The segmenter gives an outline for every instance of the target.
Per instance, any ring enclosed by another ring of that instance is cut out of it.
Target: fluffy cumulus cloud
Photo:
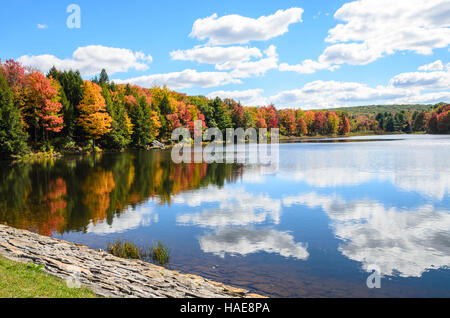
[[[261,58],[262,54],[259,48],[238,46],[223,47],[213,46],[197,46],[192,49],[171,51],[170,55],[173,60],[194,61],[201,63],[214,64],[244,62],[248,61],[252,58]]]
[[[430,89],[450,89],[450,71],[435,71],[433,72],[412,72],[402,73],[393,77],[390,81],[390,85],[394,87],[407,88]]]
[[[409,90],[380,86],[374,88],[362,83],[354,82],[326,81],[319,80],[305,84],[303,88],[283,91],[269,98],[271,102],[278,106],[282,106],[301,107],[305,109],[323,108],[328,107],[349,106],[357,104],[361,104],[382,103],[412,94]]]
[[[386,207],[379,202],[367,200],[346,201],[336,196],[324,196],[313,193],[309,193],[285,199],[287,203],[304,205],[310,208],[315,208],[319,207],[325,211],[331,219],[336,237],[342,241],[338,249],[347,257],[361,263],[365,270],[371,265],[378,265],[382,274],[390,276],[397,275],[404,277],[421,277],[424,272],[433,269],[446,268],[450,267],[450,247],[448,243],[450,239],[450,211],[436,209],[430,205],[425,205],[411,209],[401,209],[394,207]]]
[[[171,89],[184,89],[194,87],[194,86],[206,88],[211,87],[220,86],[233,83],[237,84],[242,82],[238,79],[234,78],[227,72],[199,72],[193,69],[187,69],[180,72],[176,72],[159,74],[155,74],[137,77],[124,80],[114,80],[118,83],[127,83],[134,84],[149,88],[155,85],[165,85]]]
[[[190,60],[205,63],[214,64],[217,71],[209,72],[199,72],[193,69],[187,69],[183,71],[161,74],[156,74],[127,79],[128,80],[117,80],[118,83],[130,83],[148,87],[155,85],[165,85],[172,89],[181,89],[190,88],[195,86],[204,88],[221,86],[229,84],[242,84],[241,79],[253,76],[262,76],[269,70],[278,68],[278,56],[275,46],[271,45],[265,50],[263,55],[260,50],[255,48],[233,47],[224,48],[216,47],[198,47],[190,50],[182,51],[174,51],[171,53],[172,59],[181,60]],[[262,57],[256,60],[251,60],[252,57]]]
[[[278,68],[278,56],[275,45],[271,45],[264,51],[264,55],[259,49],[254,48],[234,46],[230,47],[198,47],[188,50],[180,50],[171,52],[172,59],[177,60],[183,60],[196,61],[200,63],[215,64],[215,69],[219,71],[228,71],[233,78],[247,78],[253,76],[260,76],[265,74],[268,70]]]
[[[91,46],[80,47],[74,51],[71,59],[61,59],[53,55],[46,54],[42,55],[25,55],[18,58],[18,61],[24,65],[39,69],[45,73],[53,66],[61,70],[79,70],[83,76],[91,76],[99,73],[104,68],[110,74],[122,72],[126,72],[132,69],[143,71],[149,68],[148,63],[152,62],[152,57],[141,52],[134,52],[128,49],[108,47],[99,45],[89,45]]]
[[[303,73],[310,73],[317,70],[324,69],[343,64],[364,65],[374,61],[384,56],[393,54],[400,51],[408,51],[428,55],[432,53],[434,49],[445,48],[450,44],[450,2],[446,0],[432,0],[428,1],[416,0],[401,0],[393,2],[389,0],[360,0],[347,3],[337,10],[334,17],[343,22],[330,29],[328,36],[325,41],[330,44],[319,57],[315,65],[307,60],[295,66],[284,66],[282,70]],[[310,65],[309,69],[306,64]]]
[[[443,64],[441,60],[438,60],[429,64],[424,65],[418,68],[419,71],[442,71],[444,68]]]
[[[202,40],[208,40],[209,44],[217,45],[244,44],[253,41],[264,41],[285,34],[288,30],[289,26],[294,23],[302,22],[303,9],[299,8],[292,8],[284,10],[279,10],[273,14],[268,16],[262,16],[256,19],[251,18],[238,15],[227,15],[219,18],[217,14],[204,18],[195,21],[190,36]]]
[[[370,86],[364,83],[337,81],[327,81],[319,80],[307,83],[301,88],[283,91],[271,96],[264,96],[264,91],[260,89],[236,90],[231,91],[221,90],[211,92],[208,97],[213,98],[217,96],[223,98],[231,98],[239,101],[245,105],[257,106],[273,104],[279,107],[300,107],[304,109],[318,109],[362,105],[383,104],[436,103],[450,100],[450,71],[447,67],[446,71],[422,71],[401,73],[391,78],[386,85]],[[229,73],[234,75],[236,70]],[[252,71],[256,73],[256,69]]]
[[[264,91],[263,89],[251,89],[247,90],[241,90],[227,91],[221,90],[212,92],[207,96],[212,99],[216,97],[219,97],[223,99],[230,98],[228,99],[233,99],[240,102],[244,105],[261,106],[269,104],[267,98],[263,97],[262,95]]]
[[[243,228],[225,228],[217,230],[214,234],[205,235],[199,238],[200,246],[203,252],[210,253],[223,257],[227,254],[234,255],[244,255],[261,252],[271,253],[275,253],[285,257],[292,257],[300,260],[304,260],[308,259],[309,255],[306,244],[299,242],[295,242],[293,236],[287,232],[281,232],[274,230],[255,230]]]
[[[367,84],[355,82],[327,81],[319,80],[307,83],[301,88],[283,91],[267,99],[279,107],[301,107],[305,109],[326,108],[341,107],[359,105],[368,105],[376,103],[392,104],[421,103],[436,103],[448,100],[450,95],[450,73],[449,69],[436,71],[430,71],[428,67],[426,71],[411,72],[401,73],[390,79],[387,85],[380,85],[375,87],[371,87]]]
[[[279,70],[282,71],[287,71],[296,72],[302,74],[310,74],[314,73],[318,70],[329,69],[329,70],[333,70],[337,68],[336,66],[331,66],[327,64],[323,64],[309,59],[308,60],[304,60],[302,63],[294,65],[290,65],[286,63],[281,63],[279,66]]]
[[[255,61],[230,61],[220,64],[216,65],[216,70],[225,70],[230,72],[230,75],[236,78],[247,78],[253,76],[262,76],[269,70],[278,68],[278,55],[276,51],[276,48],[273,44],[264,51],[265,57]]]

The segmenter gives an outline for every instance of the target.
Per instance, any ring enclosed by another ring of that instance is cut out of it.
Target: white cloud
[[[450,237],[450,211],[436,210],[430,205],[424,205],[417,208],[400,209],[395,207],[386,207],[379,202],[367,200],[358,200],[347,202],[335,196],[322,196],[315,193],[309,193],[286,199],[287,203],[305,205],[311,208],[321,207],[330,217],[335,234],[342,242],[338,248],[346,257],[362,263],[363,268],[367,269],[370,264],[379,265],[382,275],[408,277],[421,277],[424,272],[433,269],[446,268],[450,267],[450,248],[448,244]]]
[[[97,45],[89,45],[91,46],[80,47],[74,51],[71,59],[60,59],[53,55],[48,54],[33,56],[25,55],[18,58],[18,61],[24,65],[39,69],[45,73],[53,66],[61,70],[79,70],[82,75],[87,76],[91,76],[99,73],[104,68],[110,74],[121,72],[126,72],[131,69],[143,71],[149,68],[147,64],[152,62],[152,57],[141,52],[134,52],[128,49],[108,47]]]
[[[180,72],[176,72],[161,74],[155,74],[137,77],[124,80],[113,80],[118,83],[127,83],[134,84],[149,88],[155,85],[165,85],[171,89],[183,89],[190,88],[194,86],[203,87],[203,88],[226,85],[233,83],[242,83],[239,79],[233,78],[228,72],[199,72],[193,69],[187,69]]]
[[[329,64],[324,64],[311,60],[307,59],[309,60],[304,60],[301,64],[291,65],[290,65],[286,63],[281,63],[279,66],[279,70],[282,71],[289,71],[296,72],[302,74],[310,74],[314,73],[318,70],[329,69],[335,69],[335,67],[333,68],[328,65]]]
[[[234,14],[220,17],[216,13],[206,18],[195,20],[190,36],[202,40],[208,39],[210,44],[218,45],[239,44],[243,44],[252,41],[264,41],[285,34],[288,30],[290,24],[302,22],[303,9],[299,8],[292,8],[284,10],[279,10],[272,15],[268,16],[262,16],[257,19],[249,18]]]
[[[252,57],[261,58],[262,54],[258,48],[250,47],[233,46],[229,47],[205,46],[199,46],[188,50],[177,50],[170,53],[172,59],[174,60],[195,61],[200,63],[215,64],[242,62],[249,61]]]
[[[47,29],[48,27],[48,25],[44,24],[37,24],[37,28],[40,29]]]
[[[302,260],[308,259],[309,255],[306,244],[302,243],[296,243],[293,236],[287,232],[281,232],[273,230],[254,230],[242,228],[226,228],[217,230],[214,234],[199,237],[200,246],[203,252],[210,253],[224,257],[227,253],[231,255],[244,255],[261,252],[274,253],[278,254],[284,257],[291,257]]]
[[[418,68],[419,71],[442,71],[444,68],[443,64],[441,60],[438,60],[429,64],[424,65]]]
[[[318,65],[329,66],[345,64],[356,65],[365,65],[387,55],[391,55],[397,52],[413,52],[424,55],[430,55],[434,49],[447,47],[450,43],[450,2],[446,0],[433,0],[429,1],[415,0],[401,0],[393,2],[389,0],[360,0],[347,3],[337,10],[334,17],[343,22],[330,29],[325,41],[331,43],[318,58]],[[305,61],[295,68],[289,68],[295,71],[303,70],[300,66],[307,62]],[[309,71],[317,70],[322,68],[314,68]]]
[[[406,96],[412,93],[403,89],[380,86],[374,88],[362,83],[353,82],[323,81],[320,80],[306,83],[303,88],[284,91],[270,97],[270,101],[279,107],[283,106],[300,107],[304,109],[325,108],[329,108],[341,106],[351,106],[357,104],[370,104],[375,102],[382,103],[398,98]]]
[[[227,99],[225,98],[233,99],[240,102],[244,105],[259,106],[267,105],[268,101],[266,97],[261,96],[264,91],[263,89],[250,89],[246,90],[222,91],[224,90],[219,91],[215,91],[208,94],[208,98],[212,99],[216,97],[220,97],[222,99]]]
[[[219,71],[230,71],[228,72],[199,72],[193,69],[187,69],[183,71],[163,74],[157,74],[142,76],[125,80],[116,80],[117,83],[131,83],[146,87],[150,87],[156,85],[166,85],[172,89],[182,89],[196,86],[205,88],[210,87],[221,86],[229,84],[242,84],[241,78],[246,78],[252,76],[260,76],[265,74],[268,70],[277,68],[278,58],[275,46],[272,45],[264,51],[265,57],[255,61],[250,61],[250,57],[261,55],[261,53],[258,49],[254,50],[244,48],[240,51],[239,47],[232,47],[230,51],[225,48],[224,54],[220,54],[220,48],[214,47],[207,48],[201,47],[186,51],[176,51],[172,52],[172,58],[179,59],[191,59],[206,63],[221,63],[214,66]],[[231,60],[225,61],[226,57],[231,57]]]
[[[196,47],[190,50],[181,51],[181,50],[171,52],[172,59],[179,60],[187,60],[196,61],[202,63],[215,64],[215,69],[219,71],[228,71],[231,76],[235,78],[247,78],[253,76],[263,76],[268,70],[278,68],[278,56],[275,45],[270,45],[264,52],[265,57],[258,48],[241,47],[237,46],[231,47]],[[252,60],[252,57],[257,57],[257,60]]]
[[[272,44],[269,48],[264,51],[266,57],[260,59],[255,61],[231,61],[225,62],[221,64],[216,65],[216,69],[221,71],[225,70],[229,70],[231,75],[236,78],[246,78],[252,76],[260,76],[265,74],[269,70],[278,68],[278,55],[276,51],[276,47]]]
[[[412,88],[427,89],[450,89],[450,71],[445,72],[441,71],[437,71],[435,72],[414,72],[402,73],[393,77],[390,81],[390,85],[394,87]]]
[[[438,71],[416,72],[401,73],[391,78],[387,85],[379,85],[375,87],[371,87],[363,83],[353,82],[325,81],[319,80],[307,83],[302,88],[283,91],[267,99],[279,107],[300,107],[304,109],[318,109],[359,105],[368,105],[376,103],[393,104],[422,103],[435,103],[449,100],[450,91],[450,69],[445,71]],[[283,66],[285,70],[296,66]]]

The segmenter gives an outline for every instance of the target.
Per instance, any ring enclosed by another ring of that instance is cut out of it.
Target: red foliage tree
[[[341,117],[340,126],[339,130],[340,134],[345,135],[350,133],[351,129],[350,121],[349,120],[347,116],[343,114]]]

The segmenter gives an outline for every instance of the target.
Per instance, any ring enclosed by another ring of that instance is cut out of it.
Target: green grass
[[[93,292],[86,288],[69,288],[64,280],[55,277],[43,272],[42,266],[31,264],[24,264],[8,260],[0,256],[0,298],[92,298],[97,297]]]
[[[109,243],[107,246],[108,251],[113,255],[118,257],[130,259],[139,259],[145,261],[152,261],[156,264],[163,266],[170,264],[170,249],[166,246],[160,241],[159,241],[150,248],[146,248],[138,246],[132,242],[128,241],[123,242],[119,239],[113,243]]]
[[[127,241],[123,242],[120,240],[116,240],[115,242],[111,244],[111,243],[107,245],[108,252],[115,256],[123,258],[134,259],[141,259],[146,257],[143,252],[145,252],[132,242]]]
[[[154,244],[151,250],[151,254],[153,262],[162,266],[163,266],[170,263],[170,249],[163,244],[163,243],[159,241],[155,244]]]

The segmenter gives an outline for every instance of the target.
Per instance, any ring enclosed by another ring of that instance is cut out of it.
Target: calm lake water
[[[71,157],[40,163],[9,166],[4,162],[0,169],[0,222],[104,250],[107,244],[119,238],[150,246],[159,239],[171,248],[171,268],[195,274],[271,296],[288,297],[393,297],[450,296],[450,136],[406,136],[354,137],[344,143],[324,139],[306,143],[288,142],[279,146],[279,169],[269,174],[263,166],[246,164],[173,164],[169,151],[134,152],[82,157]],[[381,289],[369,289],[366,284],[371,265],[377,265],[382,272]]]

